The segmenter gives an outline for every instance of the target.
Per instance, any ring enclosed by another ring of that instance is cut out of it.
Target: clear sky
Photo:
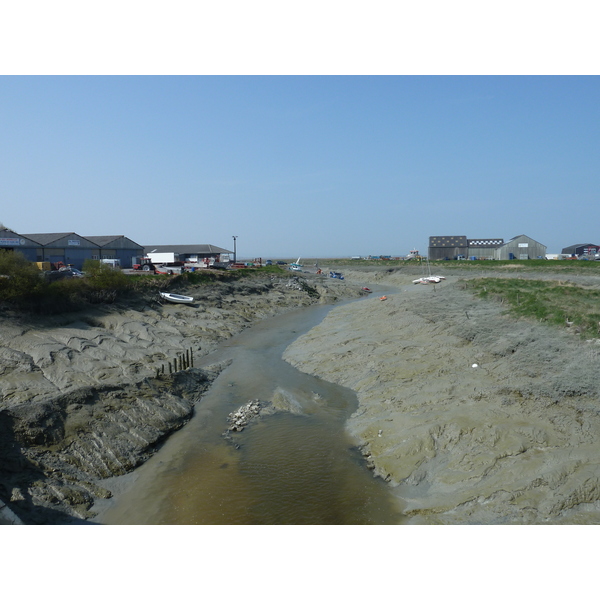
[[[596,76],[372,76],[0,76],[0,222],[20,233],[75,232],[81,235],[122,234],[141,244],[209,243],[232,250],[235,234],[239,257],[324,257],[376,254],[406,255],[413,247],[426,254],[429,235],[505,238],[525,234],[546,245],[550,253],[579,242],[600,243],[600,79]]]

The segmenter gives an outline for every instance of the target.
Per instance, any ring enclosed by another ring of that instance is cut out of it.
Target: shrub
[[[15,301],[32,298],[42,293],[45,283],[37,266],[26,259],[24,255],[16,251],[0,250],[0,299],[7,301]]]
[[[83,270],[86,275],[85,280],[89,287],[98,290],[121,290],[129,287],[129,281],[126,275],[119,269],[115,269],[108,265],[97,260],[86,260],[83,265]]]

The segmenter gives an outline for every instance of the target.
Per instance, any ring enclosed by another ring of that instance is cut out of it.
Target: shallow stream
[[[205,357],[205,365],[224,360],[232,361],[197,405],[194,417],[183,429],[171,436],[157,453],[131,475],[108,482],[117,495],[95,521],[107,524],[389,524],[402,522],[401,508],[386,484],[367,469],[362,456],[344,432],[344,423],[357,407],[357,399],[353,391],[300,372],[281,359],[284,350],[293,340],[319,323],[332,307],[320,305],[302,309],[260,322],[228,341],[218,352]],[[227,415],[241,406],[254,399],[274,404],[279,410],[253,421],[241,432],[232,433],[229,440],[222,436],[228,427]]]

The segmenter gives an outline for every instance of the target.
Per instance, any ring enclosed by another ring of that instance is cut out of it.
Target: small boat
[[[387,296],[383,296],[379,298],[381,301],[385,301],[387,298]]]
[[[289,270],[298,271],[302,271],[303,266],[300,262],[300,258],[299,256],[297,262],[293,263],[290,264],[289,269]]]
[[[175,303],[190,304],[194,302],[194,298],[192,297],[172,293],[164,292],[159,292],[162,299]]]
[[[366,287],[362,287],[362,290],[369,293],[372,291],[370,288]]]

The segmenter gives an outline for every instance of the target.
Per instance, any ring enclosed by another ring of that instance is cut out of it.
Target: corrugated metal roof
[[[506,242],[503,246],[507,246],[513,242],[520,238],[526,238],[532,242],[539,245],[539,246],[546,247],[545,245],[538,242],[532,238],[529,237],[524,234],[520,234],[520,235],[515,236]]]
[[[174,252],[180,254],[212,254],[233,253],[233,251],[225,249],[209,244],[192,244],[188,245],[146,245],[144,248],[146,253],[159,252]]]
[[[122,235],[113,235],[111,236],[85,236],[85,240],[86,239],[93,242],[101,247],[109,246],[118,240],[126,240],[131,243],[132,246],[135,246],[141,249],[142,247],[141,245],[136,243]]]
[[[74,232],[67,232],[65,233],[53,233],[31,234],[23,234],[23,236],[28,238],[41,244],[42,245],[47,245],[55,242],[69,236],[75,236],[79,238],[87,239]]]

